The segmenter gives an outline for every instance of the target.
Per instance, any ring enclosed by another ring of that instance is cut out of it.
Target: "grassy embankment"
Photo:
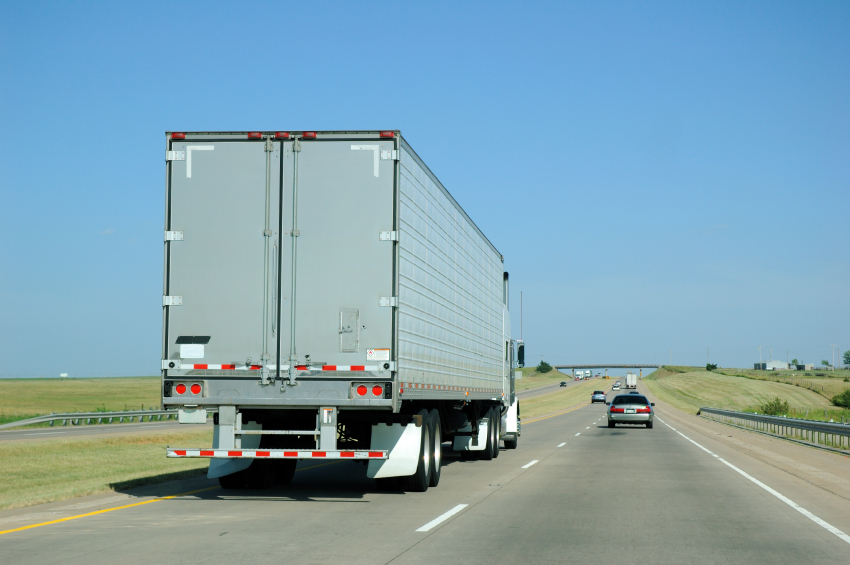
[[[761,371],[746,369],[719,369],[715,372],[734,376],[757,380],[777,382],[806,388],[821,395],[830,400],[836,395],[850,387],[850,370],[822,371],[809,371],[805,372],[795,371]]]
[[[0,424],[52,413],[135,410],[160,406],[160,377],[101,378],[79,379],[0,379]]]
[[[565,410],[580,403],[589,402],[593,390],[603,390],[610,393],[611,386],[614,381],[595,378],[587,381],[576,382],[562,389],[558,389],[551,393],[520,400],[521,416],[523,420],[527,420],[539,416]],[[570,379],[558,378],[557,382]]]
[[[775,397],[787,401],[791,409],[786,416],[822,420],[850,418],[850,411],[833,406],[827,397],[805,387],[767,379],[759,379],[746,376],[735,376],[718,372],[708,372],[704,368],[664,366],[643,379],[642,383],[659,399],[687,412],[694,413],[703,406],[716,408],[751,412],[760,410],[762,404]]]
[[[53,439],[28,442],[0,442],[0,509],[9,509],[157,483],[202,474],[209,465],[208,459],[168,459],[165,455],[165,446],[185,447],[208,446],[212,444],[212,429],[199,430],[187,425],[187,431],[90,439]]]

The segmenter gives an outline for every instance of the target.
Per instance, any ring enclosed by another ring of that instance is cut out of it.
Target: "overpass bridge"
[[[575,369],[605,369],[605,377],[607,378],[608,369],[641,369],[640,376],[642,379],[642,369],[656,369],[660,367],[660,365],[648,364],[587,364],[583,365],[551,365],[557,370],[561,372],[565,370],[572,370],[573,377],[575,377]]]

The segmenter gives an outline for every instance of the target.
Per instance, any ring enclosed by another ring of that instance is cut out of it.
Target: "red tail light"
[[[366,395],[368,390],[366,386],[364,385],[359,385],[356,390],[357,394],[360,396],[364,396]]]
[[[262,136],[261,132],[249,132],[246,136],[250,139],[260,139]]]
[[[181,395],[185,393],[187,389],[186,385],[181,383],[175,387],[175,391],[179,394]]]
[[[171,134],[171,139],[185,139],[186,134],[184,133],[175,132]]]
[[[383,392],[383,388],[379,385],[376,385],[372,387],[372,394],[377,397],[381,396]]]
[[[644,407],[642,408],[638,408],[636,411],[636,413],[651,413],[651,411],[650,407]]]
[[[382,138],[390,138],[394,137],[394,132],[390,131],[383,131],[378,135]]]
[[[201,393],[201,386],[196,383],[191,385],[190,389],[192,393],[196,395]]]
[[[610,410],[611,413],[624,413],[625,409],[624,408],[620,408],[612,407]]]
[[[279,139],[288,139],[291,133],[287,132],[275,132],[275,137]]]
[[[303,138],[311,138],[313,139],[317,137],[317,132],[313,132],[303,132]]]

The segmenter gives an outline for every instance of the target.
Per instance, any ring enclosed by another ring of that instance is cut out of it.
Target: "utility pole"
[[[710,364],[710,348],[711,347],[707,348],[707,364]]]
[[[672,348],[670,351],[670,365],[672,365]]]
[[[761,352],[762,346],[758,346],[759,352],[759,362],[761,365],[762,361],[762,357]]]
[[[833,357],[832,362],[832,369],[834,373],[835,363],[835,348],[836,344],[831,344],[833,349],[832,353]]]
[[[521,317],[521,342],[523,339],[523,332],[522,328],[523,326],[522,322],[523,318],[522,296],[522,290],[521,293],[521,309],[520,307],[521,313],[520,311]]]

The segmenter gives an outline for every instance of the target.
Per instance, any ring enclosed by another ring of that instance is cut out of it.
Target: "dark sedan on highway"
[[[632,394],[617,395],[609,405],[608,414],[608,427],[613,428],[618,424],[646,425],[647,428],[653,428],[654,411],[653,407],[654,403],[649,402],[647,398],[641,395],[632,393]]]

